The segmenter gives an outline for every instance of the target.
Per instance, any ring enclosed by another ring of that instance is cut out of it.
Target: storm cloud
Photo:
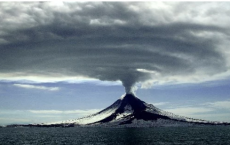
[[[104,81],[121,81],[128,93],[136,83],[141,83],[143,87],[147,87],[157,83],[166,83],[199,82],[229,77],[229,28],[230,18],[228,15],[230,11],[229,3],[220,3],[208,2],[210,3],[169,2],[165,3],[161,2],[91,2],[30,2],[6,3],[0,2],[0,16],[1,20],[0,27],[0,80],[7,74],[19,74],[23,76],[40,75],[49,77],[70,76],[79,76],[97,79]]]

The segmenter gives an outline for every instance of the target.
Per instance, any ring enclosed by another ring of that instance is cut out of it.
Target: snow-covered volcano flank
[[[210,125],[219,124],[226,124],[228,123],[214,122],[197,119],[194,119],[186,117],[179,116],[159,109],[152,105],[153,104],[148,104],[138,98],[132,94],[126,94],[125,96],[120,99],[116,101],[110,106],[103,110],[97,113],[78,119],[52,123],[46,124],[43,125],[62,124],[70,124],[75,126],[79,125],[94,126],[129,126],[133,127],[142,126],[179,126],[183,125],[206,124],[212,124]]]

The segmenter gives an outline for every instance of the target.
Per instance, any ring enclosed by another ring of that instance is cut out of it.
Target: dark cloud
[[[8,15],[8,18],[4,17],[0,33],[0,69],[1,73],[6,73],[21,72],[27,74],[40,74],[44,75],[57,74],[76,76],[84,76],[102,80],[113,81],[120,80],[126,88],[127,93],[135,83],[148,81],[155,78],[162,79],[173,77],[201,75],[210,76],[222,73],[228,70],[228,62],[223,54],[223,49],[219,49],[223,42],[223,38],[218,38],[217,34],[227,38],[229,29],[223,25],[197,22],[192,19],[178,17],[178,21],[170,17],[169,13],[180,14],[174,9],[168,9],[163,6],[168,5],[177,7],[179,3],[167,3],[162,6],[161,13],[157,13],[160,9],[152,9],[148,8],[148,4],[142,3],[104,2],[86,3],[66,3],[57,7],[47,2],[39,3],[20,3],[21,9],[16,5],[12,5],[8,2],[9,8],[1,10],[2,12],[0,16]],[[1,3],[2,7],[7,3]],[[180,13],[184,12],[182,7]],[[176,81],[181,81],[178,77]],[[164,17],[164,22],[161,18]],[[188,12],[188,15],[192,13]]]

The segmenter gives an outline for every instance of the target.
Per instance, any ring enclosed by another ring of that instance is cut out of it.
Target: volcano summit
[[[217,122],[203,120],[180,116],[169,112],[167,112],[157,108],[151,104],[149,104],[141,100],[131,93],[129,94],[125,94],[125,96],[121,98],[116,101],[111,105],[103,110],[99,112],[79,119],[63,121],[43,124],[40,126],[59,126],[57,125],[64,126],[102,126],[115,127],[119,126],[138,127],[143,127],[166,126],[180,126],[203,125],[230,125],[229,123]]]

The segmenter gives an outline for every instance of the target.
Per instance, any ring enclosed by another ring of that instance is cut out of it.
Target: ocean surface
[[[206,126],[204,127],[167,127],[145,128],[82,128],[78,127],[68,128],[0,128],[0,145],[64,145],[126,145],[184,145],[230,145],[230,126],[212,126],[210,127]]]

